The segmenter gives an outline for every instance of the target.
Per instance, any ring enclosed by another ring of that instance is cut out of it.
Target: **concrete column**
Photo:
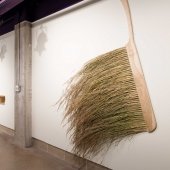
[[[15,26],[15,83],[16,87],[15,92],[15,143],[23,147],[30,147],[32,144],[32,131],[31,118],[31,114],[32,108],[31,110],[32,90],[31,86],[32,84],[32,78],[31,74],[32,66],[32,48],[31,50],[32,43],[31,36],[32,38],[31,31],[31,23],[25,21]]]

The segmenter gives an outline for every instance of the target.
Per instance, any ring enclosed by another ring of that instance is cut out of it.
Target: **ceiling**
[[[15,25],[20,22],[27,20],[28,21],[33,22],[61,10],[79,2],[83,0],[0,0],[0,35],[2,35],[13,30]]]
[[[1,16],[13,8],[17,5],[24,1],[25,0],[0,0],[0,16]]]

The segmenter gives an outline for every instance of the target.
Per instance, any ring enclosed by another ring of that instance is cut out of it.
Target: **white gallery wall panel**
[[[2,125],[12,129],[14,129],[14,59],[15,55],[14,46],[14,32],[11,32],[0,37],[0,95],[4,95],[6,100],[5,103],[5,105],[0,105],[0,125]]]
[[[95,3],[84,7],[63,15],[41,23],[33,25],[32,32],[32,38],[33,42],[32,51],[33,57],[32,86],[32,123],[33,137],[70,152],[72,147],[66,133],[67,125],[63,126],[62,121],[63,117],[62,112],[62,108],[58,111],[56,103],[64,92],[67,80],[77,72],[82,67],[84,63],[96,56],[117,48],[121,47],[128,41],[128,35],[126,19],[123,9],[119,0],[102,0]],[[169,11],[170,1],[166,0],[162,1],[147,0],[139,1],[130,0],[130,4],[134,26],[135,38],[141,62],[147,83],[158,124],[157,130],[152,134],[143,133],[136,136],[131,140],[123,142],[116,148],[111,147],[101,160],[102,154],[93,161],[101,163],[105,166],[117,170],[170,170],[170,163],[169,159],[170,155],[170,137],[169,133],[170,125],[170,105],[169,101],[170,91],[170,37],[170,9]]]
[[[82,67],[85,62],[94,57],[124,45],[127,40],[127,34],[126,21],[119,1],[113,4],[112,1],[103,1],[67,14],[45,23],[36,26],[32,28],[33,52],[33,70],[32,74],[33,80],[32,88],[33,100],[32,112],[33,130],[33,136],[43,140],[64,149],[69,150],[71,149],[69,141],[66,137],[66,127],[61,126],[61,122],[63,118],[61,111],[57,111],[57,107],[55,104],[62,94],[66,86],[66,82]],[[123,33],[123,38],[118,37],[118,35]],[[102,9],[104,13],[100,13]]]

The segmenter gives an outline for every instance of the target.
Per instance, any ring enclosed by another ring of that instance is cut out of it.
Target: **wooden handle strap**
[[[129,41],[127,45],[126,46],[127,51],[130,65],[133,75],[135,84],[142,110],[144,119],[146,123],[148,132],[151,132],[155,130],[157,125],[156,126],[156,121],[152,106],[147,86],[142,69],[138,53],[134,39],[134,35],[132,21],[131,14],[129,6],[128,0],[121,0],[123,6],[126,14],[129,32]]]
[[[121,0],[123,6],[126,14],[128,26],[129,36],[129,40],[133,42],[134,42],[134,34],[132,20],[131,13],[128,0]]]

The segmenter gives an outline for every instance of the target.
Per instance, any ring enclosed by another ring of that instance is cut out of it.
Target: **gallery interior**
[[[121,0],[0,0],[0,159],[0,170],[145,170],[170,170],[170,149],[169,145],[170,141],[169,131],[170,127],[170,105],[169,100],[170,88],[170,44],[170,1],[153,0],[147,1]]]

